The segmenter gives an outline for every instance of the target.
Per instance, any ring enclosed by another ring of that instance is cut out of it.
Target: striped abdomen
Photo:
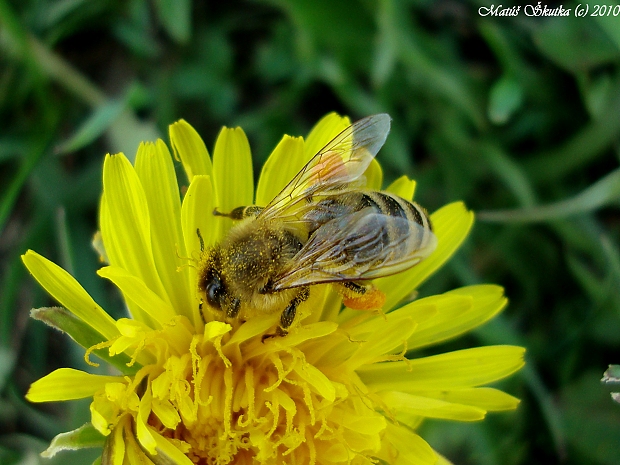
[[[432,226],[426,210],[422,207],[414,202],[410,202],[396,195],[387,192],[368,191],[356,193],[348,194],[353,198],[357,197],[358,211],[363,208],[370,207],[381,213],[395,217],[405,218],[420,225],[425,229],[432,231]]]
[[[354,191],[313,199],[299,219],[308,226],[308,240],[275,282],[275,290],[320,283],[358,281],[378,278],[400,272],[412,267],[431,254],[437,243],[428,215],[422,207],[390,193],[371,191]]]
[[[419,250],[421,259],[428,247],[434,248],[435,239],[429,217],[424,208],[391,193],[374,191],[355,191],[325,198],[317,202],[312,210],[305,215],[305,219],[310,219],[313,223],[310,229],[311,239],[317,232],[322,240],[328,240],[326,236],[330,234],[343,235],[343,244],[334,247],[330,259],[343,264],[348,261],[363,263],[370,268],[400,261],[399,256],[415,259]]]
[[[356,202],[356,211],[361,211],[365,209],[371,209],[382,215],[373,220],[376,229],[381,229],[381,234],[378,233],[376,246],[389,249],[389,255],[400,254],[409,255],[427,247],[434,238],[431,222],[425,209],[416,203],[408,201],[396,195],[386,192],[366,191],[347,194],[350,198]],[[357,250],[358,255],[363,251]],[[393,256],[387,260],[394,260]]]

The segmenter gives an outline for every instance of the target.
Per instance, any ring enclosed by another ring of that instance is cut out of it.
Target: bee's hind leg
[[[372,284],[362,284],[358,282],[352,281],[348,281],[340,283],[343,286],[354,294],[360,295],[364,295],[368,290],[373,288]]]
[[[340,291],[343,296],[343,302],[346,307],[358,310],[368,310],[379,311],[380,314],[386,298],[385,294],[370,282],[366,282],[362,283],[354,281],[341,282]]]

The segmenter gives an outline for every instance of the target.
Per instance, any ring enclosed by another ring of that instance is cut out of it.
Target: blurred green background
[[[184,117],[201,133],[210,151],[220,126],[242,126],[250,139],[257,171],[282,134],[304,135],[322,115],[334,110],[355,118],[386,111],[393,117],[393,130],[379,157],[388,181],[404,173],[418,180],[417,200],[432,210],[460,198],[479,215],[470,239],[448,265],[421,288],[422,296],[481,281],[504,285],[511,304],[500,317],[475,332],[436,350],[502,343],[527,346],[527,368],[499,386],[523,400],[517,412],[491,415],[482,423],[427,422],[421,431],[431,444],[457,464],[620,464],[620,405],[614,404],[600,379],[608,363],[620,363],[620,168],[620,16],[603,16],[543,18],[527,17],[481,17],[477,8],[491,4],[473,1],[377,0],[273,0],[203,2],[187,0],[0,0],[0,464],[91,463],[97,451],[45,460],[37,456],[55,434],[75,428],[88,420],[88,403],[30,405],[22,398],[31,382],[60,366],[84,367],[83,352],[67,338],[28,318],[30,308],[54,304],[26,273],[19,256],[30,247],[62,265],[114,316],[122,315],[121,299],[95,273],[98,263],[90,244],[95,229],[104,153],[122,151],[133,156],[139,140],[167,137],[167,124]]]

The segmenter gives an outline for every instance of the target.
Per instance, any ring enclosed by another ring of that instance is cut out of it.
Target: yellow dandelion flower
[[[190,182],[181,199],[171,153],[162,141],[141,144],[133,166],[122,153],[105,157],[98,248],[106,265],[97,272],[121,290],[131,318],[112,319],[69,273],[32,250],[23,255],[23,262],[38,282],[64,307],[33,310],[33,316],[65,332],[86,349],[86,361],[97,356],[117,369],[119,374],[101,375],[63,367],[33,383],[26,396],[32,403],[90,398],[91,422],[77,430],[57,436],[44,455],[54,455],[57,451],[101,444],[103,465],[144,464],[429,464],[446,463],[415,431],[425,418],[467,421],[483,420],[487,412],[515,409],[519,400],[487,385],[522,368],[524,348],[509,346],[482,347],[416,358],[414,350],[453,338],[489,320],[507,304],[501,288],[492,284],[471,286],[398,305],[457,250],[473,224],[473,214],[460,202],[449,204],[430,215],[437,241],[436,250],[417,266],[374,282],[387,295],[381,314],[343,309],[341,294],[328,284],[314,286],[310,299],[300,305],[299,321],[284,336],[264,337],[273,333],[281,315],[268,312],[247,318],[242,322],[226,322],[214,312],[204,311],[198,281],[202,250],[220,242],[232,225],[232,219],[211,214],[215,208],[226,213],[241,205],[266,205],[323,145],[350,125],[349,120],[332,113],[321,120],[306,138],[284,136],[264,165],[255,191],[249,145],[243,130],[223,128],[217,139],[212,161],[200,136],[183,120],[170,126],[171,145]],[[411,201],[416,183],[403,176],[386,189]],[[381,167],[373,160],[365,174],[368,186],[379,190],[382,180]]]

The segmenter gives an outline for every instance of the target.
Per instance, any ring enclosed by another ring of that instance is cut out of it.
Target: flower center
[[[236,335],[228,324],[216,321],[207,323],[203,334],[191,334],[188,324],[179,318],[174,324],[161,330],[141,334],[143,339],[135,344],[156,354],[157,362],[141,368],[145,380],[139,402],[131,386],[139,386],[135,379],[127,388],[133,401],[128,403],[125,395],[116,397],[113,408],[106,407],[118,417],[129,412],[139,424],[142,419],[152,429],[171,440],[196,464],[263,463],[302,463],[349,462],[374,456],[381,448],[381,436],[387,425],[384,416],[375,411],[373,403],[365,393],[365,386],[345,364],[353,350],[342,350],[342,346],[354,348],[356,344],[340,331],[320,324],[319,337],[308,331],[305,337],[272,338],[265,340],[258,334],[235,344]],[[339,347],[339,351],[331,351],[330,347]],[[324,357],[327,349],[331,357]]]

